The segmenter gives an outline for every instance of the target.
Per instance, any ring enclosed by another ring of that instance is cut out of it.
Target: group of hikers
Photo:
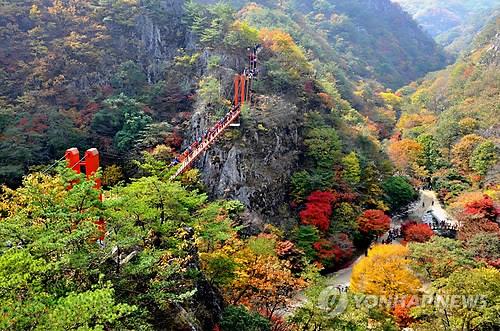
[[[257,62],[257,55],[261,48],[261,44],[257,44],[252,50],[248,48],[249,54],[249,67],[244,69],[243,74],[249,78],[250,79],[258,75]]]
[[[388,235],[386,239],[381,241],[384,244],[389,244],[391,243],[398,238],[400,238],[402,237],[402,233],[401,228],[392,228],[388,231]]]
[[[227,123],[235,117],[238,110],[239,110],[240,104],[236,104],[231,107],[230,111],[211,128],[205,131],[200,135],[195,137],[194,141],[178,156],[171,161],[170,166],[171,167],[183,162],[191,157],[193,152],[197,150],[201,146],[205,147],[221,130],[223,130]],[[243,70],[243,74],[250,80],[258,75],[257,62],[257,56],[261,46],[257,45],[252,49],[248,48],[249,54],[249,67],[247,67]]]
[[[426,206],[425,201],[423,201],[422,204],[422,208],[425,208]],[[431,201],[431,206],[434,206],[434,200]]]
[[[458,229],[458,225],[456,224],[452,224],[446,221],[440,221],[434,220],[433,222],[428,224],[433,230],[456,230]]]
[[[339,293],[343,293],[342,292],[346,293],[348,291],[349,287],[348,285],[344,285],[340,284],[342,285],[337,285],[336,284],[335,289],[337,289]]]
[[[428,223],[423,223],[428,225],[432,230],[451,230],[455,231],[458,230],[458,225],[442,220],[443,221],[433,220],[432,222]],[[403,237],[402,229],[400,228],[392,228],[388,231],[388,235],[386,239],[382,240],[383,245],[384,244],[389,244],[393,242],[395,240]]]

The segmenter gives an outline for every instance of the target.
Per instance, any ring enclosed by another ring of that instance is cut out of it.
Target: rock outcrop
[[[289,103],[278,97],[258,97],[255,104],[244,112],[241,121],[241,126],[230,129],[218,143],[205,153],[204,157],[197,164],[210,195],[215,198],[237,199],[247,206],[248,210],[246,219],[251,229],[256,229],[265,222],[271,222],[283,228],[287,228],[294,224],[289,218],[287,195],[289,191],[289,180],[293,172],[297,170],[302,142],[301,131],[303,124],[303,115],[295,105]],[[201,105],[193,117],[192,126],[203,130],[211,126]]]
[[[166,62],[172,60],[177,53],[179,49],[189,49],[194,47],[194,43],[192,39],[192,35],[183,21],[185,13],[185,1],[179,0],[162,0],[156,13],[145,12],[138,16],[135,29],[138,39],[142,42],[138,45],[141,63],[144,67],[149,83],[155,82],[164,78],[165,68]]]

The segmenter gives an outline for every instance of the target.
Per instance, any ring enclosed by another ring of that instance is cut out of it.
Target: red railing
[[[200,141],[196,141],[191,145],[172,162],[171,166],[180,165],[176,172],[169,178],[173,180],[185,171],[190,168],[200,155],[210,147],[216,140],[231,124],[237,120],[241,113],[242,108],[247,100],[251,102],[252,84],[253,79],[257,73],[257,55],[261,46],[256,46],[249,55],[249,67],[244,70],[243,74],[235,75],[234,80],[234,98],[233,105],[229,113],[213,127],[209,130],[207,134],[202,137]]]
[[[177,177],[189,168],[197,159],[202,153],[208,149],[227,128],[232,123],[237,120],[241,113],[241,108],[242,107],[238,106],[229,113],[231,114],[228,118],[223,124],[215,129],[213,129],[212,133],[208,135],[206,139],[205,139],[194,148],[192,150],[185,158],[180,164],[181,164],[175,173],[175,174],[170,177],[171,181]]]

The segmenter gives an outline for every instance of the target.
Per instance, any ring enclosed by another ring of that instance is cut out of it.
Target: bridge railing
[[[241,115],[241,107],[237,106],[231,113],[230,117],[219,127],[213,130],[213,133],[206,138],[202,140],[198,146],[192,151],[186,157],[180,164],[181,164],[177,171],[169,178],[172,180],[176,178],[192,165],[198,158],[201,154],[209,148],[230,125],[232,123]]]

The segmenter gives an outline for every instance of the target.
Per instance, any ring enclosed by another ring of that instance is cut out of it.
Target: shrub
[[[224,311],[222,315],[221,323],[220,324],[222,331],[232,331],[236,330],[241,331],[270,331],[271,327],[271,323],[264,317],[257,313],[248,311],[247,309],[241,306],[228,306]]]

